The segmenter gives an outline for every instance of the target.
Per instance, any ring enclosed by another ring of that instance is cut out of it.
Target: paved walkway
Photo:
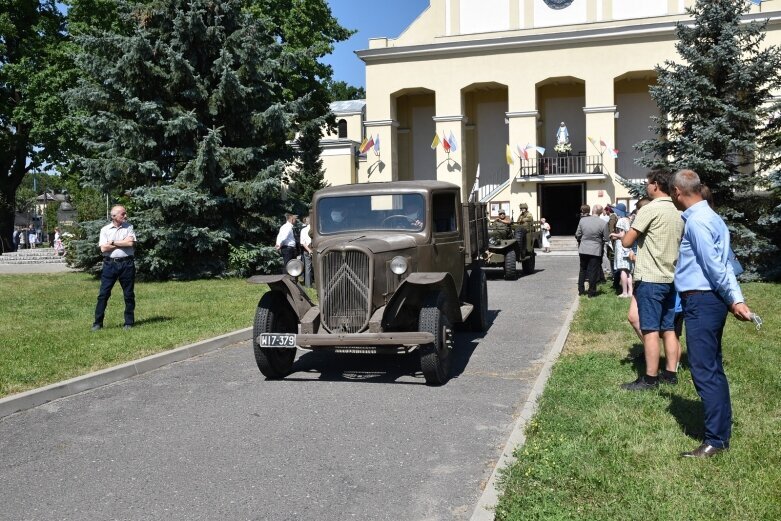
[[[545,256],[538,259],[538,272],[514,282],[501,281],[499,271],[489,282],[490,331],[483,335],[458,334],[456,338],[455,378],[439,389],[423,385],[416,357],[373,357],[305,352],[298,356],[292,376],[282,381],[266,381],[257,371],[248,341],[107,386],[45,404],[0,420],[0,488],[4,504],[2,519],[202,519],[435,520],[470,519],[519,416],[529,411],[528,399],[541,387],[538,380],[576,297],[577,258]]]
[[[63,264],[23,264],[16,265],[0,264],[0,275],[9,274],[25,274],[48,273],[54,273],[71,272],[76,271]]]

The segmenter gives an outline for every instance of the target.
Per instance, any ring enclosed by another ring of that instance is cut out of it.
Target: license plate
[[[262,333],[260,336],[260,347],[283,348],[296,348],[296,334],[267,333]]]

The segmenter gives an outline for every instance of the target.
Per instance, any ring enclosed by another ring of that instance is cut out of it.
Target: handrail
[[[602,162],[602,157],[597,155],[593,156],[578,155],[578,156],[544,157],[520,160],[520,167],[518,175],[522,177],[554,175],[597,174],[603,175],[605,172]]]

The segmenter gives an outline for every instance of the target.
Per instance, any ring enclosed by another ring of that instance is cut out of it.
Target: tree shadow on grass
[[[670,403],[668,409],[678,423],[683,433],[687,436],[699,441],[704,438],[704,414],[702,404],[699,400],[693,400],[665,391],[661,391],[660,395],[669,399]]]

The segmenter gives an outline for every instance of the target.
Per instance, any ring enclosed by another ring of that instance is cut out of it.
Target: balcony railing
[[[578,155],[576,156],[546,157],[535,158],[526,160],[521,160],[520,167],[519,176],[524,177],[554,175],[595,174],[604,174],[604,170],[601,156],[596,155],[592,156]]]

